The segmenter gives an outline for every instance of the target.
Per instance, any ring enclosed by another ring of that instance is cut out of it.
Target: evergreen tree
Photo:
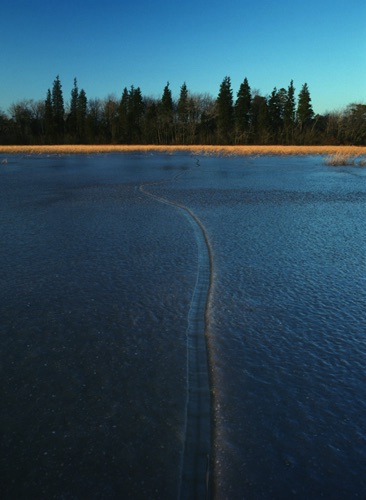
[[[314,114],[311,103],[310,93],[308,87],[307,83],[304,83],[298,96],[298,104],[296,116],[298,125],[301,133],[305,127],[307,127],[311,122],[313,118]]]
[[[234,120],[233,95],[231,85],[231,81],[230,77],[226,76],[223,80],[221,84],[218,96],[216,101],[217,117],[218,141],[223,144],[231,144],[232,140]]]
[[[77,134],[78,130],[77,119],[77,113],[79,93],[77,85],[77,80],[78,79],[74,78],[74,84],[73,88],[71,92],[70,111],[69,115],[67,119],[67,128],[69,135],[69,139],[73,142],[77,141]]]
[[[168,81],[164,89],[161,103],[162,105],[162,111],[167,114],[167,115],[172,116],[173,112],[173,103],[171,91],[169,88],[169,83]]]
[[[188,91],[186,83],[184,82],[180,90],[180,95],[177,106],[178,118],[179,122],[185,124],[188,122]]]
[[[167,82],[161,99],[143,98],[140,88],[124,88],[120,103],[112,96],[104,100],[94,99],[88,101],[84,90],[79,91],[75,77],[65,129],[65,114],[61,83],[58,75],[53,83],[52,90],[48,89],[46,100],[37,102],[28,99],[10,106],[11,119],[0,112],[0,142],[12,144],[60,143],[66,139],[71,142],[108,143],[126,142],[158,144],[177,142],[187,144],[211,144],[219,142],[229,145],[233,142],[267,144],[282,141],[288,144],[296,142],[307,144],[351,144],[364,145],[366,141],[366,105],[353,103],[343,113],[331,113],[324,116],[314,115],[308,85],[304,83],[298,96],[297,108],[295,101],[295,91],[292,79],[287,89],[274,89],[268,98],[262,97],[254,91],[253,96],[246,77],[240,87],[234,107],[230,78],[225,76],[216,100],[207,94],[190,94],[185,83],[181,86],[179,99],[176,106]]]
[[[173,128],[174,110],[174,106],[171,91],[169,88],[169,81],[164,88],[163,95],[161,101],[159,113],[160,117],[159,138],[159,143],[169,144],[172,142],[173,136]]]
[[[178,141],[183,144],[187,143],[186,142],[186,138],[187,130],[189,115],[189,106],[190,106],[187,87],[185,81],[180,90],[180,95],[177,106],[178,119],[179,129],[179,134]]]
[[[87,98],[84,89],[81,89],[77,99],[76,115],[77,127],[77,138],[78,142],[82,143],[86,143],[86,131],[87,109]]]
[[[246,144],[248,141],[249,132],[250,128],[250,123],[251,103],[252,101],[251,90],[246,77],[243,82],[240,86],[239,90],[237,94],[237,99],[235,105],[235,121],[237,138],[238,142]]]
[[[125,87],[122,94],[121,101],[120,100],[118,115],[119,113],[119,136],[120,134],[119,141],[124,144],[129,143],[128,132],[129,134],[128,125],[128,106],[129,96],[128,92],[127,87]]]
[[[144,111],[144,104],[141,91],[139,87],[135,89],[132,85],[130,91],[128,98],[128,124],[129,130],[130,142],[134,144],[139,144],[142,140],[142,126]]]
[[[63,96],[62,90],[62,86],[58,74],[55,80],[54,80],[52,92],[52,102],[53,118],[55,138],[56,142],[63,142],[64,134],[64,113],[65,115]]]
[[[293,81],[292,79],[288,88],[286,99],[284,107],[284,125],[286,141],[287,144],[293,144],[293,134],[295,122],[295,89],[293,85]]]
[[[47,96],[45,102],[44,121],[45,139],[47,144],[49,144],[53,142],[54,138],[54,122],[53,113],[52,98],[50,89],[48,89],[47,94]]]

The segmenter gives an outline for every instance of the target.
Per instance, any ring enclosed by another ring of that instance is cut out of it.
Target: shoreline
[[[231,156],[276,155],[332,155],[337,154],[355,156],[366,155],[366,146],[283,146],[279,145],[269,146],[262,146],[246,145],[238,146],[202,145],[173,145],[169,146],[159,145],[72,145],[0,145],[0,154],[34,154],[38,155],[45,154],[91,154],[114,153],[131,153],[135,152],[148,153],[152,152],[173,154],[177,152],[186,152],[199,155]]]

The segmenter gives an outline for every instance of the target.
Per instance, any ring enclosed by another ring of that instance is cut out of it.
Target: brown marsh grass
[[[366,147],[350,146],[282,146],[278,145],[272,146],[231,146],[209,145],[175,145],[171,146],[147,145],[42,145],[0,146],[0,153],[5,154],[95,154],[104,153],[159,152],[172,154],[181,151],[189,152],[199,155],[229,156],[236,155],[248,156],[265,155],[328,155],[329,161],[336,160],[355,158],[361,155],[366,155]]]
[[[366,166],[366,160],[365,156],[351,154],[340,152],[328,155],[325,159],[325,164],[331,166]]]
[[[341,166],[354,165],[355,163],[355,156],[353,155],[337,152],[339,153],[332,154],[327,156],[325,160],[326,165],[337,166]]]

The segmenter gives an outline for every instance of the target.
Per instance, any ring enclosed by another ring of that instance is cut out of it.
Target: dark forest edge
[[[11,105],[8,115],[0,111],[0,145],[60,145],[64,144],[157,145],[352,145],[360,146],[366,145],[366,105],[354,103],[347,106],[344,111],[328,113],[324,115],[315,114],[312,107],[309,86],[304,82],[296,99],[293,80],[287,88],[274,89],[270,95],[264,97],[250,88],[246,77],[241,85],[234,100],[230,77],[226,76],[221,83],[216,99],[207,94],[190,93],[185,83],[181,86],[178,100],[174,100],[168,82],[165,87],[161,99],[143,96],[139,87],[124,88],[120,99],[111,96],[105,99],[88,99],[84,90],[79,90],[75,77],[70,99],[65,106],[61,81],[57,75],[44,101],[24,100]]]

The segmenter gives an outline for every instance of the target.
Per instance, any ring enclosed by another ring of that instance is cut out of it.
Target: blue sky
[[[270,94],[273,88],[287,87],[293,78],[297,96],[303,83],[308,83],[315,113],[338,111],[353,102],[366,103],[366,0],[226,0],[187,0],[180,2],[161,0],[103,0],[74,0],[68,3],[57,0],[0,0],[1,29],[0,34],[0,110],[7,112],[12,103],[25,99],[44,99],[56,76],[60,75],[65,101],[69,100],[74,77],[77,77],[79,88],[84,88],[88,98],[104,98],[111,94],[119,98],[124,87],[139,86],[144,96],[160,97],[167,80],[175,98],[185,80],[190,91],[196,93],[207,92],[216,98],[221,81],[226,75],[231,76],[234,98],[241,82],[247,77],[252,90],[257,89],[263,95]]]

